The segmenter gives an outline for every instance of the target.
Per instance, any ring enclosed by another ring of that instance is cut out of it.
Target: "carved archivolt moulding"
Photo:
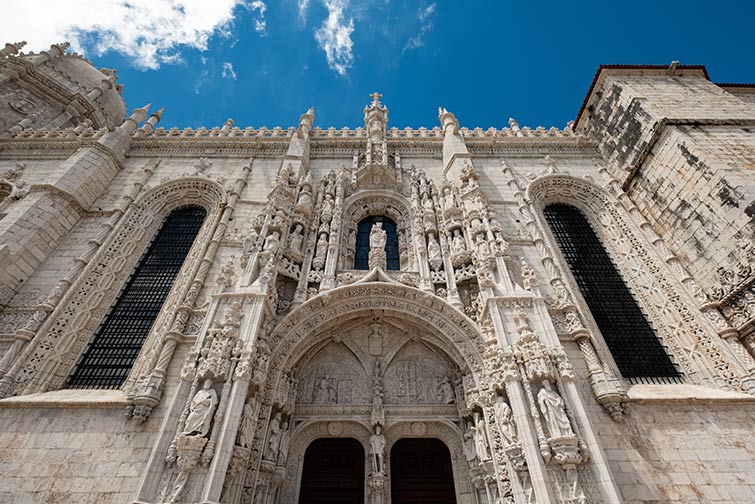
[[[131,206],[100,250],[69,290],[20,357],[23,361],[15,365],[14,388],[16,394],[47,390],[62,386],[76,360],[92,336],[120,289],[164,219],[172,210],[189,204],[203,206],[209,215],[166,301],[164,309],[155,324],[144,348],[148,348],[161,326],[161,319],[173,310],[178,301],[176,294],[188,280],[186,276],[200,256],[199,250],[205,241],[204,235],[221,210],[225,192],[217,183],[201,178],[185,178],[171,181],[147,191]]]
[[[711,386],[741,389],[741,378],[724,343],[718,336],[675,275],[642,233],[637,224],[612,195],[588,181],[564,175],[548,175],[537,178],[527,188],[527,198],[535,208],[535,218],[540,228],[544,230],[551,253],[561,271],[570,271],[559,253],[542,214],[544,207],[552,203],[565,203],[577,207],[584,213],[616,264],[624,280],[635,295],[641,307],[652,321],[658,335],[682,369],[688,381]],[[590,313],[580,295],[575,295],[583,315]],[[611,355],[602,340],[600,345],[603,355]],[[571,279],[571,289],[574,294],[580,291]],[[594,332],[598,333],[596,324],[592,324]]]

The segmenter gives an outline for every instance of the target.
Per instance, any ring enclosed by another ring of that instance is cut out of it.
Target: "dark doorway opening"
[[[451,458],[449,450],[442,441],[435,439],[414,439],[408,438],[397,441],[392,447],[390,456],[391,472],[391,483],[392,504],[456,504]]]
[[[357,440],[349,438],[322,438],[314,441],[309,445],[305,453],[299,500],[299,504],[364,504],[365,453],[362,446]]]

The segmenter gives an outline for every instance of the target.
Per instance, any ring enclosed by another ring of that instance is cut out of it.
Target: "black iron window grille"
[[[206,214],[204,208],[193,206],[178,208],[167,217],[114,303],[80,360],[69,380],[68,388],[118,388],[127,376],[169,292],[200,229]]]
[[[644,382],[680,382],[680,374],[627,286],[624,282],[596,233],[581,211],[571,205],[561,204],[551,204],[544,209],[544,215],[598,327],[622,375],[631,381]]]
[[[387,260],[387,270],[400,270],[400,263],[398,239],[395,222],[389,218],[384,216],[370,216],[359,222],[357,232],[354,270],[365,270],[369,269],[369,252],[370,250],[369,237],[373,223],[381,222],[383,228],[386,232],[386,244],[385,248]]]

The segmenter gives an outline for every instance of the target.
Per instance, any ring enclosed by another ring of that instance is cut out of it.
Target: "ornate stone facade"
[[[752,222],[755,108],[738,87],[711,84],[703,67],[600,67],[576,122],[562,130],[520,127],[512,118],[505,129],[463,129],[452,112],[439,108],[439,127],[401,130],[388,127],[388,109],[377,92],[364,109],[364,127],[340,130],[316,128],[313,108],[289,129],[237,128],[230,119],[220,127],[178,130],[156,127],[164,110],[137,109],[125,120],[113,70],[97,71],[62,45],[40,55],[19,54],[19,43],[0,50],[0,416],[0,501],[287,504],[300,501],[308,448],[319,439],[352,438],[364,449],[364,503],[390,504],[398,462],[390,453],[401,439],[435,438],[449,449],[455,500],[460,504],[537,503],[754,502],[755,454],[749,447],[755,423],[755,312],[750,303],[755,284]],[[121,388],[67,389],[70,376],[167,215],[188,204],[205,210],[205,221]],[[682,376],[676,380],[624,378],[543,215],[546,205],[571,204],[584,214]],[[78,83],[77,93],[60,89],[66,77]]]

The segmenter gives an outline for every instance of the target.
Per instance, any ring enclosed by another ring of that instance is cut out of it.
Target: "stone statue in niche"
[[[244,240],[242,246],[242,253],[246,254],[247,253],[251,252],[252,248],[257,244],[258,236],[256,229],[252,228],[249,233]]]
[[[330,222],[333,216],[334,208],[334,202],[331,195],[326,193],[322,205],[321,215],[324,222]]]
[[[473,431],[474,427],[470,426],[470,427],[464,434],[463,445],[463,449],[465,458],[469,465],[473,464],[477,457],[477,451],[474,433]]]
[[[305,186],[300,193],[297,202],[297,207],[311,208],[312,204],[312,195],[307,186]]]
[[[273,418],[270,423],[267,446],[264,455],[264,459],[272,462],[276,462],[279,450],[281,438],[281,413],[277,413]]]
[[[374,433],[370,436],[370,451],[373,473],[374,474],[379,474],[384,472],[384,460],[385,438],[381,431],[380,425],[376,425]]]
[[[439,393],[442,403],[447,404],[452,404],[455,400],[455,396],[454,389],[448,377],[443,377],[440,383],[439,388]]]
[[[441,248],[438,242],[433,233],[428,234],[428,243],[427,247],[428,253],[428,260],[432,268],[437,271],[442,263]]]
[[[381,425],[385,425],[385,413],[384,409],[382,388],[379,384],[374,386],[373,391],[373,407],[371,415],[371,424],[374,426]]]
[[[490,460],[490,450],[484,420],[480,414],[476,412],[475,417],[475,425],[470,428],[474,435],[476,449],[478,457],[482,461]]]
[[[478,254],[480,258],[484,258],[489,257],[491,253],[489,245],[483,234],[478,234],[476,239],[476,243]]]
[[[494,406],[499,429],[507,444],[514,444],[517,440],[517,433],[511,408],[503,397],[498,396]]]
[[[288,244],[289,249],[299,252],[301,251],[301,249],[303,238],[303,229],[301,224],[297,224],[294,229],[290,234]]]
[[[377,222],[373,224],[371,229],[369,238],[370,246],[370,250],[383,250],[386,244],[387,240],[387,236],[386,232],[382,227],[382,222]]]
[[[461,254],[466,252],[466,246],[464,238],[461,233],[460,229],[455,229],[452,241],[455,254]]]
[[[276,230],[271,233],[265,240],[263,250],[272,254],[276,253],[280,244],[280,233]]]
[[[239,430],[239,445],[243,447],[250,448],[253,440],[255,425],[255,415],[253,406],[248,402],[244,404],[242,418]]]
[[[199,436],[204,437],[209,433],[212,417],[218,402],[217,392],[212,388],[213,383],[211,379],[206,379],[203,384],[203,388],[198,391],[191,400],[189,407],[189,411],[182,434],[190,436]]]
[[[569,437],[574,436],[570,421],[566,413],[563,400],[558,393],[554,391],[551,384],[547,379],[542,382],[542,387],[537,396],[540,410],[547,425],[551,437]]]
[[[281,466],[285,465],[287,460],[290,444],[290,430],[289,423],[285,422],[281,428],[277,464]]]
[[[454,196],[450,189],[451,188],[446,187],[444,191],[443,201],[443,205],[444,211],[449,211],[455,207],[455,201]]]

